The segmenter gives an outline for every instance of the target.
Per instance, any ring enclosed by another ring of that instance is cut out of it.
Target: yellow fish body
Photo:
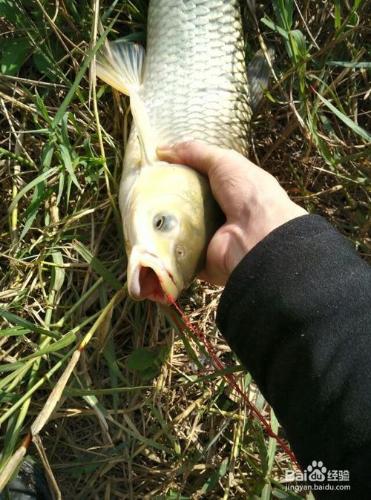
[[[121,92],[130,96],[133,124],[125,154],[119,197],[128,258],[127,282],[129,294],[138,300],[147,298],[159,302],[166,302],[169,296],[175,299],[192,280],[203,265],[207,246],[220,221],[218,210],[206,179],[189,167],[161,162],[156,156],[156,146],[187,140],[200,140],[226,148],[231,148],[244,154],[247,150],[247,132],[251,114],[239,0],[152,0],[149,6],[146,56],[142,47],[128,43],[111,43],[97,62],[97,73],[99,77]]]

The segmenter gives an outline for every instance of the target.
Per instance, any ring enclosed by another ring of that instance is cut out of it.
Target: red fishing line
[[[237,379],[232,373],[224,373],[223,377],[229,384],[242,398],[250,412],[259,420],[267,434],[272,438],[274,438],[295,465],[300,469],[300,467],[294,454],[287,443],[272,430],[268,422],[261,414],[254,404],[249,399],[245,392],[240,387],[238,384]],[[225,370],[226,366],[219,358],[212,343],[205,336],[201,329],[191,323],[189,319],[171,295],[167,295],[168,300],[180,315],[185,326],[191,332],[203,343],[210,356],[215,368],[219,370]],[[182,329],[178,322],[176,325]]]

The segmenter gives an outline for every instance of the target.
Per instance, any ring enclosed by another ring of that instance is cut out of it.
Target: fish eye
[[[158,214],[154,217],[153,222],[153,228],[159,231],[166,232],[170,231],[175,227],[177,223],[177,219],[174,216],[170,215],[160,214]]]

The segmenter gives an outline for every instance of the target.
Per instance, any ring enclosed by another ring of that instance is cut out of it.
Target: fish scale
[[[143,78],[143,83],[140,94],[146,105],[151,126],[156,131],[158,143],[171,143],[191,139],[201,140],[246,153],[247,147],[247,132],[251,114],[248,96],[248,90],[239,2],[218,0],[157,0],[150,2],[148,18],[146,57]]]

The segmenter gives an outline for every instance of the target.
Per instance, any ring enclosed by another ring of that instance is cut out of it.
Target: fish
[[[128,258],[127,275],[128,294],[135,300],[147,299],[166,304],[171,300],[176,300],[182,291],[187,288],[204,265],[209,241],[222,222],[220,209],[214,199],[207,179],[190,167],[160,161],[156,154],[157,146],[192,140],[197,140],[247,154],[249,125],[254,107],[266,84],[267,75],[261,54],[253,61],[249,78],[245,59],[244,40],[239,0],[150,0],[148,12],[146,52],[141,45],[125,41],[109,42],[98,56],[96,64],[97,76],[115,89],[129,97],[133,122],[125,150],[119,193],[119,204],[122,217],[126,253]]]

